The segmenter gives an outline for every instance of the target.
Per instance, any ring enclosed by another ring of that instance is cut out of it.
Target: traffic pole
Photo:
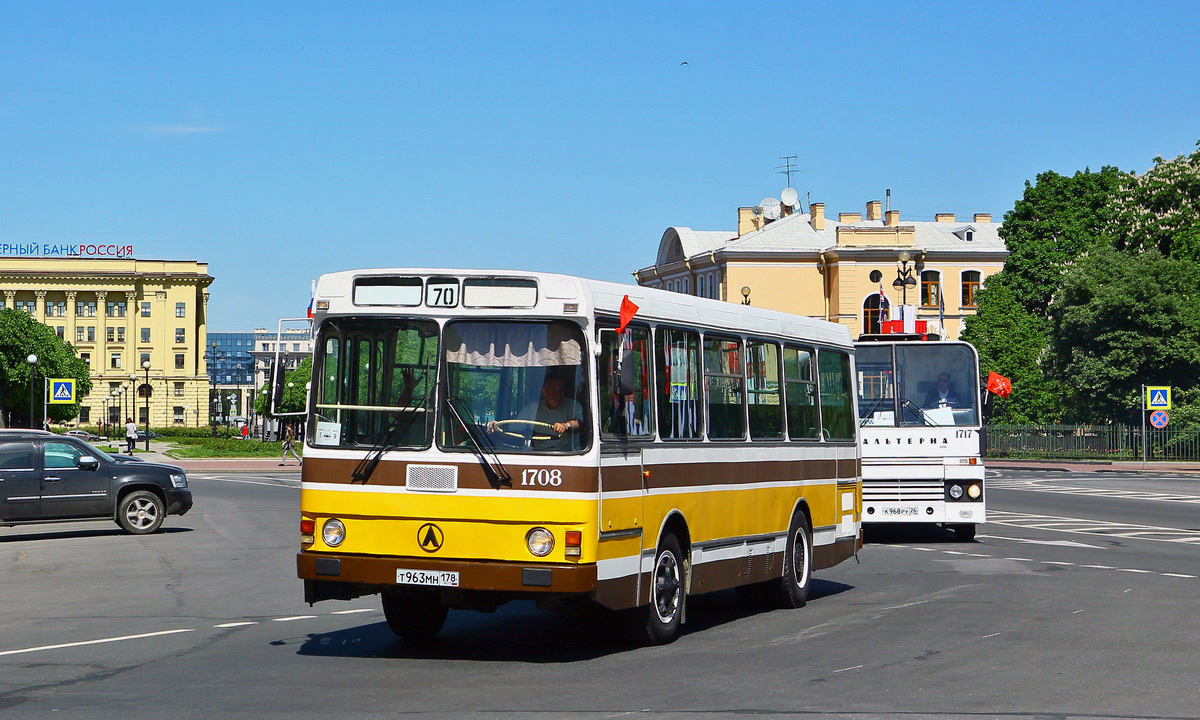
[[[1147,451],[1147,446],[1146,407],[1146,387],[1143,383],[1141,386],[1141,405],[1142,437],[1143,471],[1146,471]]]

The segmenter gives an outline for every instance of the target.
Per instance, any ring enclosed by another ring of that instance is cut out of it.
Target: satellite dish
[[[762,216],[764,212],[764,208],[760,206],[755,206],[751,208],[752,215],[756,218]]]
[[[780,198],[782,203],[793,208],[797,208],[799,204],[798,192],[794,188],[788,187],[781,191],[781,195]]]
[[[772,220],[779,219],[781,211],[780,208],[781,208],[779,200],[772,198],[764,198],[760,204],[763,209],[764,215],[767,219]]]

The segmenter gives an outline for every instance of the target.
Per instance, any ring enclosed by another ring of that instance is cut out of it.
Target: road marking
[[[215,625],[212,627],[217,628],[228,628],[252,625],[259,624],[256,622],[246,621],[244,622],[232,622]]]
[[[992,480],[987,486],[996,489],[1068,494],[1152,501],[1196,504],[1200,503],[1200,496],[1186,494],[1117,489],[1056,485],[1053,480],[1031,480],[1007,479],[1003,480]]]
[[[1167,577],[1188,578],[1196,578],[1199,576],[1187,574],[1173,573],[1162,573],[1162,575]]]
[[[1008,526],[1038,529],[1053,532],[1098,535],[1103,537],[1192,544],[1200,545],[1200,532],[1194,530],[1103,521],[1057,516],[1050,516],[989,510],[988,522]]]
[[[1104,546],[1093,545],[1067,540],[1058,540],[1054,541],[1017,538],[989,535],[979,535],[978,539],[997,539],[1023,543],[1067,547],[1082,547],[1107,550]]]
[[[349,614],[362,613],[373,612],[374,610],[370,608],[364,608],[362,609],[356,609],[336,611],[331,614],[336,615],[345,615]]]
[[[295,616],[279,618],[274,618],[273,621],[276,622],[286,622],[298,620],[309,619],[314,619],[318,616],[310,615],[305,615],[301,616]]]
[[[195,479],[223,482],[237,484],[247,484],[281,488],[297,488],[301,485],[299,479],[292,480],[264,478],[263,480],[251,480],[240,478],[233,478],[226,476],[216,476],[192,475]]]
[[[857,666],[849,667],[838,670],[832,671],[835,673],[839,673],[856,669],[864,668],[864,665],[859,665]]]
[[[998,636],[1000,633],[996,632],[998,633],[993,633],[988,635],[984,635],[982,639],[986,639]]]
[[[171,630],[123,636],[76,642],[5,651],[0,651],[0,656],[14,655],[42,651],[116,642],[162,636],[182,633],[193,632],[195,629],[177,629]]]

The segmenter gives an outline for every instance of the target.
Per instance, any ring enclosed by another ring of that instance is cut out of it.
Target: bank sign
[[[29,242],[25,243],[16,243],[0,242],[0,256],[25,257],[133,257],[133,245],[101,244],[56,244]]]

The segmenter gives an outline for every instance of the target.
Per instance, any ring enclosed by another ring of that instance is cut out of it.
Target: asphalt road
[[[436,646],[421,649],[402,644],[385,627],[376,597],[306,606],[293,567],[298,538],[296,475],[194,475],[195,509],[184,518],[169,517],[161,534],[132,538],[106,522],[0,528],[0,716],[118,718],[181,717],[553,717],[578,716],[881,718],[1200,717],[1200,478],[989,470],[991,520],[972,544],[935,529],[873,531],[860,559],[819,573],[807,608],[759,613],[743,609],[731,591],[692,600],[684,636],[665,648],[629,648],[601,621],[540,612],[525,603],[508,605],[495,614],[453,613]]]

